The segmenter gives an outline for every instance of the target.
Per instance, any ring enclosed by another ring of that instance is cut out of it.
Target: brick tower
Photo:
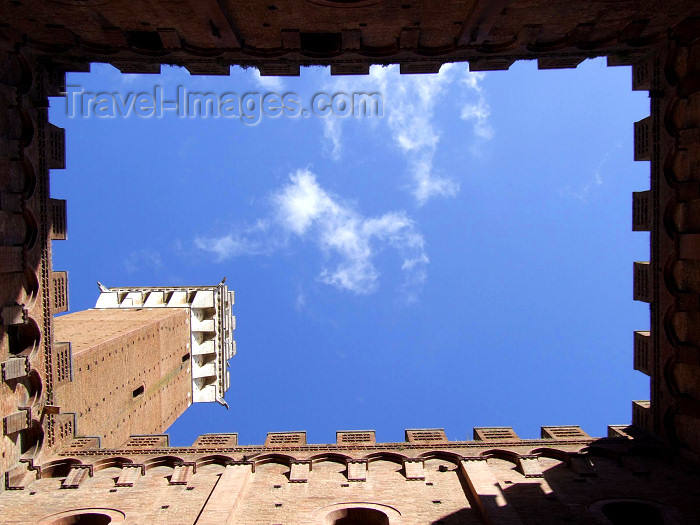
[[[103,286],[95,308],[55,318],[55,339],[58,350],[58,380],[55,390],[56,401],[63,412],[73,412],[77,418],[75,435],[99,437],[103,446],[115,446],[125,443],[132,434],[160,434],[176,420],[192,402],[218,401],[224,404],[223,396],[229,385],[227,362],[235,353],[235,342],[232,337],[235,319],[230,312],[235,297],[224,283],[218,285],[177,288],[108,288]]]

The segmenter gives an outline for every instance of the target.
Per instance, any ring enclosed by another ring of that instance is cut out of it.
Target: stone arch
[[[346,464],[348,460],[354,459],[352,457],[347,455],[338,453],[330,452],[327,452],[319,454],[310,457],[312,464],[323,462],[334,462],[342,464]]]
[[[678,434],[677,430],[682,427],[675,425],[679,422],[677,420],[680,416],[677,407],[674,405],[665,410],[662,417],[662,421],[666,436],[674,447],[681,448],[686,447],[687,445]]]
[[[324,480],[325,482],[344,483],[347,481],[347,461],[343,458],[328,454],[316,459],[310,466],[309,477],[309,481],[320,479]]]
[[[10,304],[22,305],[25,310],[29,310],[35,305],[39,292],[39,280],[35,269],[30,261],[25,261],[23,272],[8,273],[4,274],[4,284],[6,290],[12,290],[15,292],[11,300],[8,295],[7,303]]]
[[[31,369],[27,376],[25,387],[26,386],[29,399],[28,400],[29,406],[32,406],[37,403],[41,396],[43,388],[43,385],[41,376],[37,370]]]
[[[218,454],[214,454],[201,457],[195,460],[196,466],[198,468],[203,466],[212,465],[216,465],[225,466],[235,460],[232,457]]]
[[[41,338],[41,331],[35,320],[30,317],[23,323],[15,325],[7,326],[8,344],[9,350],[12,355],[28,357],[31,359],[38,349]]]
[[[697,380],[700,374],[700,365],[684,363],[679,363],[674,356],[670,356],[663,367],[663,376],[666,384],[673,397],[686,397],[696,400],[700,400],[700,387]],[[700,348],[696,350],[700,353]]]
[[[676,310],[675,306],[669,306],[663,314],[663,325],[664,333],[668,341],[672,343],[674,346],[683,342],[682,337],[685,335],[684,330],[684,323],[685,319],[682,317],[676,319]]]
[[[31,251],[36,245],[39,234],[39,227],[35,216],[30,208],[25,207],[22,211],[22,215],[25,225],[25,236],[23,244],[26,248],[27,252]]]
[[[293,458],[280,454],[267,454],[259,461],[254,461],[253,468],[254,475],[252,478],[252,483],[259,484],[266,487],[273,484],[274,487],[285,485],[289,480],[291,469],[291,462]]]
[[[426,460],[432,459],[436,459],[448,461],[458,465],[461,456],[453,452],[437,450],[421,453],[418,457],[422,458]]]
[[[518,482],[524,480],[524,475],[519,463],[519,456],[516,452],[500,449],[491,449],[481,453],[480,456],[486,459],[490,471],[497,479],[505,483]]]
[[[29,427],[19,432],[20,450],[23,458],[28,459],[37,457],[43,445],[44,437],[44,429],[38,420],[32,420]]]
[[[321,525],[350,525],[354,524],[379,525],[399,525],[401,522],[401,513],[395,508],[391,506],[372,502],[355,501],[335,504],[322,507],[315,510],[311,516],[311,523]]]
[[[461,456],[453,452],[441,451],[429,451],[421,454],[417,457],[425,462],[423,465],[426,476],[427,476],[432,472],[438,472],[441,474],[451,471],[457,473],[459,472],[459,467]]]
[[[502,449],[491,449],[481,453],[480,456],[485,457],[488,459],[498,459],[506,461],[517,465],[519,455],[515,452]]]
[[[30,199],[34,196],[37,186],[37,181],[36,172],[30,159],[24,157],[20,162],[22,177],[22,192],[26,200]]]
[[[107,508],[82,508],[65,511],[48,516],[38,522],[38,525],[107,525],[109,524],[123,522],[125,518],[125,514],[119,510]]]
[[[664,363],[662,367],[662,376],[671,396],[675,398],[681,394],[681,391],[677,382],[677,378],[675,372],[676,364],[676,360],[674,356],[670,356]]]
[[[40,399],[43,388],[41,376],[36,370],[32,369],[27,375],[14,379],[9,379],[5,382],[12,388],[15,405],[19,407],[33,407]]]
[[[670,292],[674,295],[680,291],[700,291],[700,262],[696,259],[675,260],[675,258],[671,258],[668,264],[670,267],[664,274],[666,285]]]
[[[546,479],[549,474],[556,472],[571,478],[579,476],[571,467],[572,462],[571,453],[558,449],[543,447],[532,449],[527,455],[532,455],[537,457],[539,466]]]
[[[28,264],[25,267],[22,277],[22,291],[23,293],[20,298],[22,304],[24,304],[26,308],[31,308],[34,304],[38,295],[39,289],[39,283],[36,270]]]
[[[602,523],[608,523],[612,525],[622,525],[628,523],[644,523],[650,525],[669,525],[677,523],[673,510],[655,501],[641,498],[622,498],[608,498],[595,501],[588,505],[588,512]]]
[[[165,466],[168,467],[173,468],[184,461],[181,458],[174,456],[167,455],[169,456],[159,456],[148,460],[144,462],[144,469],[147,471],[155,467]]]
[[[369,454],[364,458],[370,463],[377,461],[386,461],[395,463],[399,465],[403,465],[404,460],[411,458],[402,454],[397,453],[388,451],[382,451],[375,453]]]
[[[291,465],[291,464],[294,459],[293,457],[286,454],[274,453],[270,453],[257,456],[251,459],[256,467],[260,465],[271,463],[275,463],[287,466]]]
[[[542,448],[536,448],[530,451],[529,454],[534,455],[545,458],[553,459],[570,465],[571,460],[571,456],[569,452],[558,449],[544,447]]]
[[[700,402],[680,398],[676,402],[672,407],[668,409],[664,415],[664,423],[667,436],[677,447],[693,447],[697,446],[698,440],[698,432],[700,432],[700,418],[697,414],[700,410]]]
[[[41,479],[48,478],[58,478],[67,476],[71,468],[84,464],[77,458],[66,458],[63,459],[52,461],[42,467],[40,477]]]
[[[675,307],[668,308],[664,321],[664,326],[668,339],[675,345],[684,344],[696,347],[700,347],[700,312],[689,312],[677,311]]]
[[[127,465],[133,464],[133,460],[125,457],[113,457],[99,460],[93,463],[93,472],[97,472],[104,469],[112,467],[117,467],[122,468]]]
[[[326,515],[324,522],[328,525],[389,525],[389,518],[385,513],[379,510],[366,507],[358,506],[356,507],[349,507],[335,510]]]

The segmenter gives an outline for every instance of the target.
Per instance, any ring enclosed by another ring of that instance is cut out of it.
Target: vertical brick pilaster
[[[223,525],[228,524],[234,512],[239,504],[252,473],[252,464],[248,463],[234,463],[226,466],[225,471],[222,473],[211,494],[202,513],[196,522],[196,525]]]

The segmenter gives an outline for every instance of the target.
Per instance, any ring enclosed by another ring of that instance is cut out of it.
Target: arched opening
[[[29,208],[25,208],[22,212],[22,216],[25,224],[25,233],[23,243],[25,246],[27,251],[31,251],[34,247],[38,238],[39,228],[35,215]]]
[[[37,421],[33,421],[30,427],[21,431],[19,435],[20,439],[20,452],[24,458],[34,458],[39,452],[43,444],[44,436],[44,432],[42,426]]]
[[[83,464],[77,459],[71,458],[52,461],[46,464],[41,470],[40,476],[42,479],[53,478],[62,478],[67,476],[73,466],[79,465]]]
[[[106,525],[112,522],[111,517],[105,514],[88,512],[59,518],[53,521],[51,521],[49,525]]]
[[[656,507],[645,503],[632,501],[618,501],[605,504],[602,508],[603,515],[614,525],[663,525],[664,523],[660,510]]]
[[[36,179],[36,174],[33,166],[30,160],[24,157],[21,162],[21,166],[23,178],[23,185],[21,190],[24,194],[26,200],[30,199],[33,197],[36,187],[37,180]]]
[[[18,406],[22,406],[29,407],[35,404],[40,397],[42,392],[42,382],[40,374],[35,370],[31,370],[28,375],[14,380],[15,384],[14,389],[16,394],[15,398],[19,400]]]
[[[39,286],[38,278],[34,269],[27,265],[23,273],[22,285],[23,295],[20,296],[20,302],[28,309],[32,307],[38,294]]]
[[[336,510],[327,515],[325,523],[328,525],[389,525],[389,519],[385,513],[375,509],[355,507],[356,508],[349,508]]]
[[[33,319],[29,318],[25,323],[14,325],[8,325],[7,330],[9,352],[14,355],[29,356],[37,346],[41,337],[41,333],[36,323]]]
[[[25,148],[30,145],[33,139],[35,133],[35,129],[33,121],[31,115],[28,111],[24,110],[20,110],[21,133],[20,140]]]

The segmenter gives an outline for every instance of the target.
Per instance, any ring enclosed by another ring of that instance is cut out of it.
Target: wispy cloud
[[[411,182],[409,189],[420,206],[432,198],[439,196],[447,197],[456,195],[459,190],[459,182],[450,176],[439,173],[434,166],[434,160],[443,130],[435,119],[436,106],[443,101],[448,100],[447,93],[457,82],[460,87],[459,93],[460,115],[463,120],[472,121],[475,136],[480,140],[490,140],[494,133],[489,121],[490,110],[482,84],[484,73],[470,73],[465,64],[445,64],[437,75],[400,75],[398,66],[373,66],[366,77],[338,78],[330,88],[335,91],[356,92],[380,92],[383,96],[387,125],[393,141],[406,158]],[[337,119],[324,119],[324,151],[332,152],[331,157],[337,160],[341,157],[342,147],[341,121]]]
[[[306,295],[301,291],[300,290],[297,294],[295,301],[295,307],[296,311],[300,312],[301,311],[306,307]]]
[[[330,117],[331,118],[326,118],[322,121],[324,141],[323,144],[323,153],[328,157],[336,161],[341,158],[342,146],[342,129],[340,121],[338,119]]]
[[[591,178],[585,183],[573,189],[569,184],[563,188],[560,193],[564,196],[571,197],[584,203],[588,202],[588,199],[592,191],[596,188],[604,184],[603,174],[603,168],[615,151],[621,149],[621,144],[616,144],[614,148],[608,152],[598,164]]]
[[[296,238],[312,241],[324,256],[325,263],[318,276],[319,281],[339,289],[362,295],[374,293],[378,289],[380,273],[374,264],[377,253],[386,247],[394,248],[401,260],[401,271],[404,276],[403,292],[409,301],[415,300],[427,277],[426,267],[429,261],[425,251],[423,236],[418,232],[413,221],[402,211],[386,213],[377,217],[365,217],[350,204],[322,188],[311,171],[304,169],[291,174],[288,182],[269,198],[274,208],[269,217],[241,233],[217,238],[196,238],[195,243],[198,248],[215,254],[220,260],[247,254],[271,253]]]
[[[134,273],[143,269],[149,268],[158,271],[163,267],[162,257],[158,251],[147,249],[143,249],[130,252],[123,262],[125,269],[127,273]]]
[[[324,268],[318,278],[324,283],[359,294],[369,294],[377,290],[379,274],[373,262],[375,254],[375,242],[389,244],[397,250],[402,258],[402,270],[415,280],[417,273],[423,271],[428,259],[424,252],[423,236],[416,232],[413,222],[402,212],[391,212],[376,218],[365,218],[350,206],[324,190],[317,182],[314,174],[307,170],[300,170],[290,176],[290,182],[272,197],[278,208],[277,221],[288,232],[299,237],[311,236],[325,254],[338,261],[336,265]],[[418,278],[416,284],[422,284],[424,278]]]
[[[464,76],[460,80],[460,84],[472,90],[477,96],[476,102],[466,102],[462,107],[460,116],[464,120],[473,121],[473,127],[475,135],[481,139],[490,140],[494,137],[494,131],[489,121],[490,111],[490,107],[488,103],[481,83],[485,77],[485,73],[481,72],[472,72],[466,71]]]
[[[218,237],[199,237],[195,238],[195,246],[199,249],[207,251],[215,255],[219,262],[227,259],[244,255],[268,255],[272,253],[280,242],[267,234],[270,224],[265,220],[258,220],[254,225],[246,227],[238,228],[236,232]]]
[[[257,68],[249,68],[248,71],[250,71],[253,79],[260,87],[266,90],[271,92],[280,93],[284,90],[284,84],[283,80],[279,77],[273,76],[262,76]]]
[[[411,190],[419,205],[423,205],[431,198],[437,196],[454,196],[459,190],[459,183],[451,178],[436,174],[434,167],[434,159],[441,133],[434,123],[434,111],[437,103],[452,80],[454,65],[446,64],[437,75],[401,76],[395,71],[391,72],[385,69],[376,69],[382,76],[382,92],[393,93],[388,112],[388,124],[394,140],[408,159],[413,183]]]

